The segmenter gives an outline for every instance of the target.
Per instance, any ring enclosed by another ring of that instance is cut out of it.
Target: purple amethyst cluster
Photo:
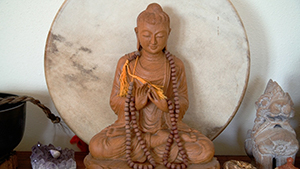
[[[55,147],[55,146],[51,144],[47,145],[42,145],[42,144],[38,142],[37,144],[32,147],[32,153],[30,157],[31,159],[31,164],[33,169],[76,169],[76,165],[75,156],[74,150],[70,149],[67,148],[63,149],[59,147]]]

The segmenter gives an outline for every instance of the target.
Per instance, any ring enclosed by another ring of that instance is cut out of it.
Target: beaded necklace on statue
[[[126,123],[125,127],[126,131],[126,159],[128,164],[131,168],[138,169],[153,169],[156,165],[155,161],[147,147],[145,141],[142,137],[142,133],[138,127],[136,114],[138,113],[135,107],[135,99],[132,92],[134,85],[133,78],[137,79],[143,83],[143,84],[147,83],[149,86],[154,88],[160,99],[167,99],[163,92],[162,88],[147,81],[139,77],[134,75],[138,59],[140,55],[140,52],[135,52],[126,62],[123,67],[122,72],[120,76],[120,96],[126,96],[125,105],[124,112],[125,110],[125,119]],[[169,62],[171,71],[171,78],[174,96],[174,103],[170,100],[167,101],[168,105],[169,113],[170,118],[172,127],[169,135],[167,141],[165,149],[163,156],[163,163],[167,168],[176,169],[183,169],[187,168],[188,162],[187,155],[180,137],[178,133],[177,122],[179,115],[180,110],[178,88],[177,88],[175,63],[173,57],[169,52],[165,50],[165,55]],[[135,134],[137,138],[138,142],[143,150],[146,157],[150,164],[143,164],[137,163],[133,161],[131,156],[132,142],[132,135],[131,128]],[[176,163],[168,161],[170,153],[171,147],[174,141],[177,143],[178,149],[182,159],[182,163]],[[134,68],[132,74],[129,69],[129,62],[135,60]],[[128,84],[126,77],[126,71],[132,78],[131,82]]]

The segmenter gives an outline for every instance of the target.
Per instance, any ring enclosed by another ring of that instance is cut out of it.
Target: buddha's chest
[[[166,62],[152,63],[145,62],[143,63],[138,63],[135,71],[136,75],[144,79],[149,82],[156,82],[161,84],[166,79],[167,73],[167,66]]]

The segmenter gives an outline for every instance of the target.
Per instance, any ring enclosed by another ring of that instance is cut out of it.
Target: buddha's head
[[[147,9],[140,13],[137,19],[137,26],[135,30],[137,37],[137,47],[139,51],[143,50],[151,54],[156,54],[160,52],[162,52],[166,49],[168,37],[171,30],[170,27],[170,20],[168,15],[162,10],[161,6],[155,3],[151,3],[153,4],[148,5]]]

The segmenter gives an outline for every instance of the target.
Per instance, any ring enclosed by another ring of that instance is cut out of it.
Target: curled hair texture
[[[165,13],[160,5],[156,3],[151,3],[153,4],[149,4],[148,7],[144,11],[140,13],[137,19],[137,25],[142,22],[144,21],[148,23],[153,25],[163,23],[167,23],[168,27],[170,27],[170,21],[169,16]]]

